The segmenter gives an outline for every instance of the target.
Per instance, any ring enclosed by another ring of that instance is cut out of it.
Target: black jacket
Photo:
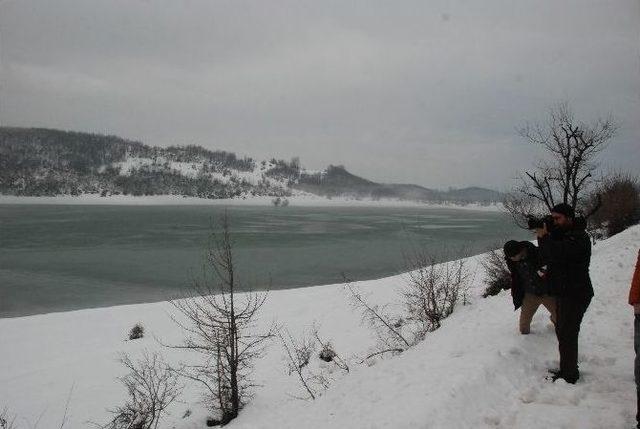
[[[522,306],[523,300],[526,292],[534,293],[541,296],[550,293],[546,280],[540,277],[537,272],[543,265],[540,257],[538,248],[532,243],[528,241],[524,241],[520,243],[525,246],[527,250],[523,263],[513,261],[507,257],[505,259],[509,270],[511,274],[511,291],[514,307],[516,310]],[[522,269],[526,263],[526,269]]]
[[[586,222],[581,218],[576,218],[573,227],[568,230],[553,229],[552,233],[538,239],[539,248],[542,260],[548,267],[548,277],[552,291],[557,295],[563,297],[593,297],[593,289],[589,273],[589,269],[591,253],[591,241],[585,230]]]

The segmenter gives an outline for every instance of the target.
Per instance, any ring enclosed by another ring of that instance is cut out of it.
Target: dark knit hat
[[[551,210],[552,213],[556,213],[561,214],[569,218],[573,218],[575,217],[575,213],[573,208],[569,205],[565,203],[562,203],[555,205]]]
[[[520,253],[523,248],[523,247],[522,243],[514,240],[510,240],[505,243],[503,250],[506,257],[511,257],[515,256]]]

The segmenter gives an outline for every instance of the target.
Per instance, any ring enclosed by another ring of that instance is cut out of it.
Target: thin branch
[[[370,354],[360,361],[360,364],[364,363],[367,360],[373,357],[388,353],[401,353],[405,350],[404,349],[398,348],[389,348],[391,349],[387,349],[375,352]]]

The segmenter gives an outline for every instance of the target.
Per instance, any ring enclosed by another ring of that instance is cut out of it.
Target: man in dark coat
[[[529,334],[532,319],[541,304],[550,312],[552,322],[555,323],[556,317],[556,304],[555,299],[550,293],[545,277],[546,273],[541,264],[537,248],[533,243],[526,241],[511,241],[506,242],[503,249],[507,266],[511,274],[511,292],[515,309],[521,308],[519,323],[520,334]]]
[[[557,315],[556,332],[559,344],[560,364],[559,370],[552,372],[554,381],[561,378],[570,383],[574,383],[579,379],[578,360],[578,338],[581,322],[593,296],[593,289],[589,274],[589,269],[591,253],[591,242],[585,230],[586,222],[581,218],[576,218],[572,207],[563,203],[553,207],[551,214],[553,221],[553,227],[550,232],[546,225],[536,230],[540,252],[543,261],[548,267],[548,276],[551,289],[555,292],[557,303]]]

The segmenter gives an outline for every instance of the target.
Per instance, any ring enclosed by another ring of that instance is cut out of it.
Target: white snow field
[[[398,356],[384,359],[371,366],[357,364],[358,358],[366,355],[375,341],[371,332],[360,324],[360,314],[350,306],[343,284],[271,292],[259,323],[264,326],[275,320],[296,335],[316,323],[321,333],[350,364],[350,374],[334,373],[335,381],[316,401],[303,401],[291,397],[303,394],[293,376],[287,376],[281,346],[275,341],[255,366],[255,381],[260,384],[253,399],[229,428],[558,428],[629,428],[635,425],[635,384],[633,378],[633,312],[626,300],[640,242],[640,225],[594,246],[591,270],[596,295],[586,314],[580,337],[580,366],[582,377],[576,385],[546,381],[547,369],[558,366],[557,342],[543,307],[535,316],[530,336],[519,335],[509,292],[483,300],[484,278],[478,262],[481,255],[470,258],[467,266],[475,273],[468,305],[459,305],[453,315],[421,343]],[[0,320],[0,411],[7,406],[20,428],[59,428],[68,405],[66,428],[81,428],[108,421],[108,409],[123,403],[126,394],[116,377],[124,372],[116,360],[118,352],[128,352],[135,358],[144,350],[160,350],[170,362],[180,360],[182,352],[162,348],[153,336],[171,344],[179,342],[180,332],[167,316],[173,309],[167,302],[77,311]],[[204,427],[206,410],[199,402],[199,386],[189,385],[160,427],[184,429]],[[397,292],[404,285],[403,275],[355,284],[373,303],[400,302]],[[138,321],[145,326],[145,339],[125,342],[127,332]]]

